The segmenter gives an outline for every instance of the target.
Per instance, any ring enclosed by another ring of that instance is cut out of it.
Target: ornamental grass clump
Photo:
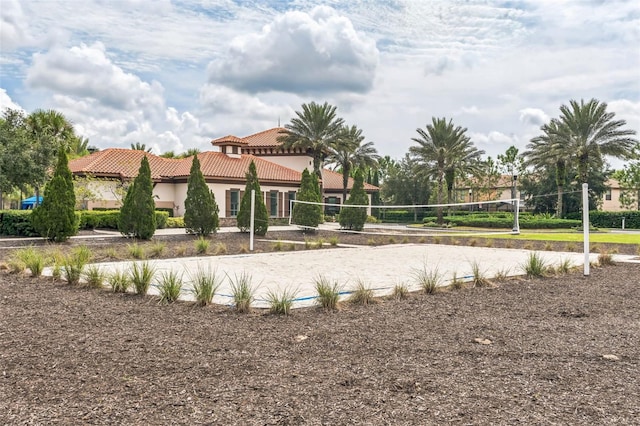
[[[23,249],[18,250],[16,257],[25,265],[25,267],[31,271],[31,277],[38,277],[41,275],[45,265],[45,258],[42,253],[36,250],[32,247],[28,247]]]
[[[137,242],[132,244],[127,244],[128,251],[129,255],[135,259],[144,259],[146,256],[145,252],[144,247],[140,245]]]
[[[569,258],[564,258],[557,267],[556,269],[558,273],[562,274],[566,274],[570,272],[574,267],[573,263],[572,262]]]
[[[160,282],[158,284],[160,298],[159,303],[164,304],[169,304],[178,300],[181,293],[183,284],[182,275],[180,275],[175,271],[166,271],[161,274]]]
[[[158,257],[162,256],[162,255],[166,249],[166,243],[165,243],[161,241],[155,241],[150,245],[149,249],[151,257]]]
[[[602,251],[598,256],[598,265],[601,266],[612,266],[616,264],[616,263],[613,258],[612,254]]]
[[[109,285],[114,293],[126,293],[131,284],[129,274],[122,270],[117,270],[107,276],[107,281]]]
[[[215,249],[214,251],[215,255],[222,255],[227,254],[228,250],[226,244],[222,243],[223,242],[218,242],[216,245]]]
[[[546,261],[542,258],[538,252],[534,252],[530,253],[528,258],[522,266],[522,270],[523,269],[527,278],[541,278],[545,276],[548,272],[549,267]]]
[[[317,300],[318,304],[325,310],[330,311],[337,310],[339,298],[340,288],[337,282],[331,283],[327,277],[320,275],[315,280],[315,288],[318,295]]]
[[[438,287],[442,281],[442,275],[437,267],[432,269],[428,269],[425,261],[422,268],[414,270],[414,276],[419,286],[423,289],[425,293],[432,294],[436,292]]]
[[[84,269],[86,265],[90,260],[92,256],[90,249],[83,245],[75,248],[71,251],[70,255],[66,256],[63,262],[62,267],[65,280],[72,285],[78,285],[83,274]]]
[[[106,274],[102,271],[100,267],[96,265],[90,265],[85,269],[84,275],[85,283],[87,287],[96,288],[101,288],[106,280]]]
[[[355,288],[352,292],[349,298],[349,302],[355,304],[366,305],[373,304],[375,301],[373,289],[369,286],[363,281],[359,280]]]
[[[450,284],[450,288],[457,290],[463,289],[466,285],[466,283],[461,279],[457,277],[457,272],[454,271],[452,277]]]
[[[190,279],[192,283],[193,291],[196,300],[196,304],[200,306],[206,306],[211,304],[215,295],[222,283],[222,279],[216,270],[206,269],[199,267],[193,275],[190,275]]]
[[[330,245],[335,247],[336,246],[339,244],[339,238],[335,236],[331,236],[328,241]]]
[[[269,290],[266,297],[269,305],[269,309],[270,313],[278,315],[289,315],[294,301],[297,296],[298,290],[291,290],[287,288],[281,291]]]
[[[251,311],[251,304],[253,303],[255,296],[255,290],[252,286],[252,278],[248,273],[244,272],[239,275],[235,274],[233,278],[228,276],[231,286],[231,291],[235,309],[238,313],[247,313]]]
[[[492,286],[491,281],[487,278],[485,274],[482,270],[478,262],[475,261],[471,263],[472,277],[472,282],[475,287],[488,287]]]
[[[201,235],[195,242],[195,249],[198,254],[205,254],[208,252],[210,245],[210,241]]]
[[[137,262],[132,264],[129,273],[129,277],[130,281],[134,288],[136,294],[141,295],[146,295],[153,279],[156,271],[152,265],[145,261],[146,262],[138,263]]]
[[[407,285],[403,283],[399,283],[394,286],[391,296],[392,299],[398,300],[402,300],[407,298],[409,294],[409,290]]]

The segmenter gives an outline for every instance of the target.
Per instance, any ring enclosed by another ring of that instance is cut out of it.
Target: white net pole
[[[251,192],[250,224],[250,248],[249,246],[250,251],[253,251],[254,247],[254,240],[255,218],[255,189],[252,189]]]
[[[583,272],[584,276],[588,276],[590,273],[590,263],[589,256],[590,258],[589,235],[590,230],[589,217],[588,188],[588,184],[583,182],[582,187],[582,197],[583,219],[583,240],[584,262],[584,268]]]

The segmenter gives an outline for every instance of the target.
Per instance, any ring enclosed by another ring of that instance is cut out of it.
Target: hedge
[[[597,228],[622,228],[622,218],[625,217],[625,229],[640,229],[640,210],[630,210],[628,211],[609,212],[603,211],[589,211],[589,218],[591,225]],[[568,217],[577,219],[581,221],[582,213],[578,212],[567,214]]]
[[[5,210],[0,212],[0,235],[10,236],[33,237],[40,236],[35,231],[31,224],[31,210]],[[79,216],[80,229],[84,230],[100,228],[101,229],[117,229],[119,210],[111,210],[101,211],[94,210],[90,211],[76,211],[76,215]],[[161,229],[166,227],[167,221],[170,215],[165,211],[156,211],[157,228]]]
[[[464,226],[488,228],[504,228],[511,229],[513,226],[513,216],[507,213],[500,213],[491,215],[483,214],[460,216],[453,216],[444,218],[445,223],[451,223],[460,226]],[[525,216],[520,218],[519,224],[521,229],[554,229],[578,227],[582,223],[578,220],[541,218],[533,216]],[[431,222],[435,222],[435,217],[429,217],[424,219],[425,223]]]

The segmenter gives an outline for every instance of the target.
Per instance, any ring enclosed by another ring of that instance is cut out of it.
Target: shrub
[[[279,292],[273,290],[269,290],[267,294],[267,300],[269,304],[269,309],[270,313],[280,315],[289,315],[294,301],[297,295],[297,290],[285,289]]]
[[[7,210],[3,211],[0,211],[0,235],[30,237],[39,236],[38,232],[33,228],[31,217],[32,211],[28,210]]]
[[[414,276],[417,282],[422,289],[428,294],[432,294],[436,292],[438,287],[442,281],[442,276],[437,267],[433,269],[427,269],[426,261],[422,268],[414,270]]]
[[[169,228],[184,228],[185,226],[184,218],[182,217],[169,217],[167,218],[166,227]]]
[[[326,310],[337,310],[339,298],[340,288],[337,282],[332,283],[325,277],[321,275],[315,279],[315,287],[318,295],[317,300],[319,305]]]
[[[267,233],[269,222],[269,215],[262,194],[255,164],[252,160],[246,175],[246,185],[237,216],[237,225],[241,232],[249,232],[250,228],[251,202],[251,191],[255,189],[255,207],[254,234],[262,236]]]
[[[68,161],[65,149],[60,148],[58,154],[58,160],[52,180],[46,185],[42,204],[35,208],[31,216],[33,228],[43,237],[56,242],[61,242],[65,241],[78,232],[79,220],[75,213],[75,208],[76,200],[74,191],[72,175],[68,165]]]
[[[352,207],[350,206],[363,205],[369,205],[369,200],[364,188],[364,180],[362,172],[359,168],[356,172],[354,179],[354,183],[349,197],[344,204],[339,215],[339,223],[342,229],[348,229],[358,231],[362,230],[366,221],[367,215],[367,211],[366,207]]]
[[[543,277],[547,274],[548,270],[548,266],[546,262],[537,252],[532,252],[534,253],[530,253],[528,258],[522,266],[527,278],[539,278]]]
[[[598,264],[601,266],[612,266],[616,264],[611,254],[606,252],[603,252],[598,255]]]
[[[292,223],[305,227],[316,228],[322,221],[322,209],[321,205],[301,203],[293,203]],[[315,202],[321,202],[322,199],[319,190],[317,175],[305,169],[302,174],[300,190],[296,193],[296,200],[300,201]]]
[[[339,243],[339,238],[334,236],[331,236],[328,241],[331,246],[337,246]]]
[[[162,273],[159,285],[159,294],[160,298],[159,302],[165,304],[172,303],[179,299],[182,290],[183,282],[181,275],[174,271],[166,272],[166,271]]]
[[[252,304],[254,300],[255,290],[251,284],[251,276],[244,272],[239,275],[234,275],[234,278],[229,277],[231,285],[231,292],[236,311],[242,313],[250,312]]]
[[[151,173],[147,157],[143,156],[137,176],[129,187],[122,206],[119,219],[118,228],[123,235],[147,240],[151,238],[155,232],[157,221],[155,211],[155,205],[153,197],[153,186],[151,178]]]
[[[192,283],[194,295],[196,300],[196,303],[201,306],[206,306],[212,303],[213,298],[215,295],[221,284],[221,280],[216,271],[212,271],[211,269],[205,270],[201,268],[198,268],[195,274],[190,277]]]
[[[152,281],[155,274],[155,268],[147,262],[140,263],[134,262],[131,266],[129,279],[135,290],[136,294],[141,295],[146,295],[150,286]]]
[[[200,236],[205,236],[210,234],[216,232],[219,226],[218,206],[213,193],[207,185],[201,169],[197,155],[194,155],[188,180],[187,196],[185,200],[185,207],[184,222],[187,233],[191,233]]]

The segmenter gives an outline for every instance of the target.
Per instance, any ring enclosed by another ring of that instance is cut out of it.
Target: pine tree
[[[34,229],[42,236],[50,240],[57,242],[61,242],[66,241],[69,237],[77,234],[79,225],[79,220],[75,213],[75,205],[76,201],[73,184],[72,175],[68,165],[68,159],[64,148],[58,149],[58,159],[52,180],[45,186],[43,203],[33,211],[31,219]]]
[[[145,155],[142,159],[138,174],[129,188],[125,197],[120,213],[118,226],[120,232],[124,235],[142,239],[149,239],[154,235],[156,227],[155,204],[153,197],[153,187],[148,159]]]
[[[316,228],[322,221],[322,206],[303,203],[294,203],[292,215],[292,222],[297,225],[312,228]],[[310,173],[306,168],[302,174],[301,186],[296,196],[296,200],[301,201],[316,202],[320,202],[321,198],[317,176],[315,173]]]
[[[255,207],[254,234],[262,236],[266,234],[268,227],[269,216],[262,194],[257,174],[255,163],[252,161],[250,164],[248,173],[246,175],[246,185],[237,216],[237,225],[241,232],[250,232],[251,200],[251,189],[255,190]]]
[[[214,195],[208,187],[201,169],[197,155],[194,155],[188,180],[187,196],[185,202],[185,207],[184,222],[187,233],[195,234],[199,236],[204,236],[216,232],[219,226],[219,209],[216,203]]]
[[[355,173],[354,182],[349,198],[344,204],[339,216],[339,220],[340,226],[344,229],[350,229],[358,231],[363,230],[367,217],[367,211],[365,207],[344,207],[350,205],[369,205],[369,200],[364,188],[363,175],[360,169]]]

